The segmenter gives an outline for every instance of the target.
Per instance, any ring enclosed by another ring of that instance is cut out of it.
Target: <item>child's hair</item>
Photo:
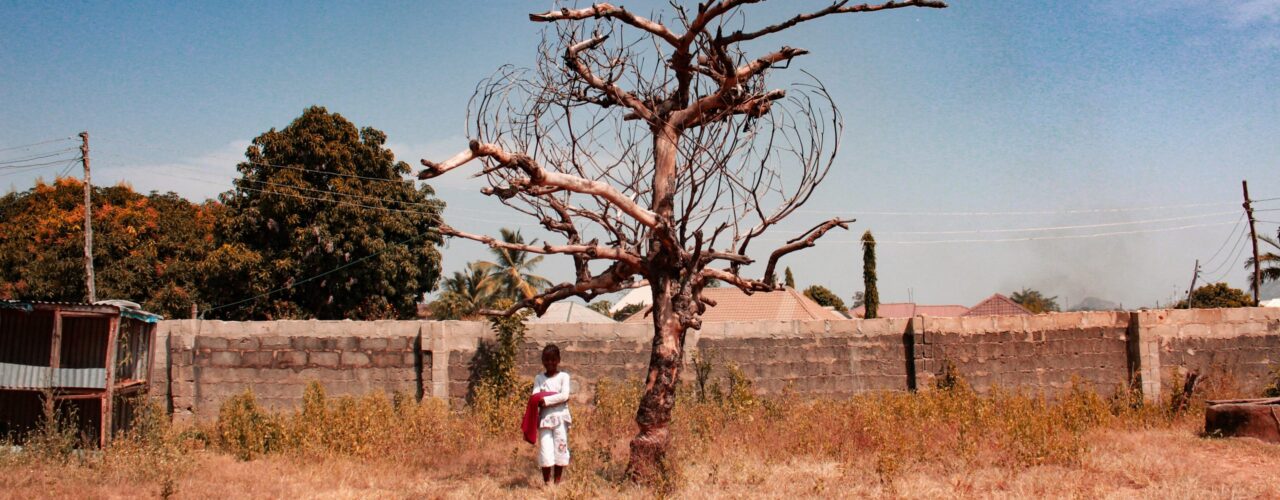
[[[560,358],[560,352],[558,347],[554,344],[549,344],[544,347],[542,354],[544,356],[551,355],[558,359]]]

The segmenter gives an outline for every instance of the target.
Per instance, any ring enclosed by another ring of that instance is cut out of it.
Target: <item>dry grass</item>
[[[839,401],[802,401],[793,397],[758,399],[751,396],[750,381],[739,376],[722,391],[714,385],[702,399],[686,393],[678,405],[675,458],[678,474],[663,484],[638,486],[623,479],[637,384],[603,383],[594,405],[576,407],[571,441],[575,457],[564,486],[543,491],[531,448],[514,431],[520,401],[494,399],[482,392],[472,407],[454,412],[437,402],[419,402],[375,393],[361,398],[327,398],[316,387],[296,413],[268,414],[257,408],[249,394],[225,404],[217,424],[176,431],[155,413],[145,413],[138,430],[102,452],[63,454],[37,450],[0,451],[0,497],[23,498],[56,497],[99,498],[172,496],[186,498],[358,498],[687,497],[1041,497],[1280,497],[1280,478],[1271,473],[1280,463],[1280,447],[1251,440],[1223,440],[1198,437],[1201,414],[1173,415],[1163,406],[1142,405],[1126,395],[1105,398],[1083,385],[1055,401],[1006,390],[977,395],[960,380],[951,387],[920,392],[872,394]]]

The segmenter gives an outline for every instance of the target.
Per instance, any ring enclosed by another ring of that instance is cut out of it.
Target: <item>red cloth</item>
[[[548,390],[531,395],[527,403],[526,410],[522,419],[521,428],[524,438],[528,443],[532,444],[536,443],[540,412],[540,404],[544,398],[557,394]]]

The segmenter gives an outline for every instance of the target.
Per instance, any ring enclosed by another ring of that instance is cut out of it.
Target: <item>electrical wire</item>
[[[389,245],[384,249],[356,260],[309,277],[249,298],[234,302],[212,307],[201,312],[200,316],[201,320],[209,312],[234,306],[254,301],[295,287],[308,282],[328,275],[353,266],[375,257],[425,236],[427,233],[421,233],[408,239],[395,243]]]
[[[1113,236],[1166,232],[1206,227],[1212,227],[1233,224],[1237,222],[1219,222],[1213,223],[1194,224],[1163,228],[1123,231],[1117,231],[1072,235],[1060,235],[1025,237],[1021,238],[928,240],[877,240],[876,244],[920,245],[939,244],[984,243],[995,243],[1081,239],[1088,239]],[[861,244],[861,240],[837,240],[830,243],[843,244]],[[754,241],[768,241],[775,242],[790,241],[790,239],[758,239]]]
[[[360,208],[392,212],[434,216],[432,212],[366,205],[339,200],[302,195],[272,190],[267,190],[240,186],[239,189],[266,194],[271,194],[315,201],[319,201]],[[451,214],[450,219],[468,220],[509,226],[513,225],[524,227],[541,227],[540,225],[503,221]],[[148,167],[143,167],[161,174],[176,178],[221,185],[221,183],[203,179],[181,176]],[[342,195],[343,193],[328,192],[333,194]],[[431,220],[438,223],[439,219]]]
[[[62,155],[64,153],[72,151],[77,151],[79,148],[74,147],[56,151],[39,153],[21,158],[17,158],[5,160],[0,160],[0,165],[15,163],[19,163],[36,160]]]
[[[57,164],[60,164],[67,161],[79,161],[82,159],[77,157],[78,158],[68,158],[46,162],[22,165],[8,165],[0,166],[0,169],[20,169],[38,167]]]
[[[1103,223],[1080,225],[1021,228],[985,229],[970,230],[885,232],[878,233],[889,235],[939,235],[962,234],[1004,233],[1027,232],[1034,232],[1091,228],[1113,227],[1131,225],[1187,220],[1239,213],[1234,211],[1219,212],[1177,217],[1120,222]]]
[[[375,181],[401,183],[411,183],[415,180],[407,179],[390,179],[379,177],[364,176],[355,174],[348,174],[336,172],[330,172],[321,170],[309,169],[302,167],[277,165],[259,162],[247,161],[239,162],[244,163],[261,166],[290,169],[300,171],[352,178]]]
[[[1210,283],[1217,283],[1226,278],[1234,268],[1232,266],[1228,265],[1221,275],[1209,282]],[[1247,246],[1248,245],[1240,245],[1239,249],[1233,257],[1223,262],[1230,263],[1235,262],[1240,258],[1242,253]],[[1241,241],[1245,241],[1246,239],[1242,233]]]
[[[1231,232],[1216,251],[1213,254],[1209,259],[1205,260],[1204,266],[1210,266],[1218,256],[1234,238],[1237,231],[1243,229],[1245,214],[1243,212],[1237,220],[1236,225]]]
[[[1049,215],[1095,213],[1114,213],[1185,208],[1217,206],[1238,205],[1236,201],[1230,202],[1214,202],[1156,206],[1094,209],[1074,209],[1035,211],[980,211],[958,212],[921,212],[849,210],[841,211],[813,210],[796,210],[796,213],[803,213],[837,215],[871,215],[894,216],[1002,216],[1025,215]]]
[[[77,138],[73,136],[68,136],[70,137],[57,138],[29,144],[0,148],[0,152],[13,150],[30,148],[36,146],[58,142],[68,140],[73,140]]]
[[[1232,248],[1226,255],[1237,254],[1239,249],[1244,247],[1243,243],[1249,239],[1246,233],[1241,232],[1235,244]],[[1206,271],[1207,274],[1215,274],[1225,266],[1229,267],[1232,262],[1233,258],[1229,258],[1222,261],[1211,270]],[[1208,263],[1204,266],[1207,267]]]

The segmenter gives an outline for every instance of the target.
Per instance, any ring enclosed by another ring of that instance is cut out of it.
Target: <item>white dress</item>
[[[567,435],[572,419],[567,403],[571,392],[571,381],[568,373],[562,371],[549,378],[543,373],[536,375],[532,393],[547,392],[556,393],[543,399],[545,405],[540,411],[537,445],[539,467],[550,467],[554,465],[567,466],[570,458]]]

